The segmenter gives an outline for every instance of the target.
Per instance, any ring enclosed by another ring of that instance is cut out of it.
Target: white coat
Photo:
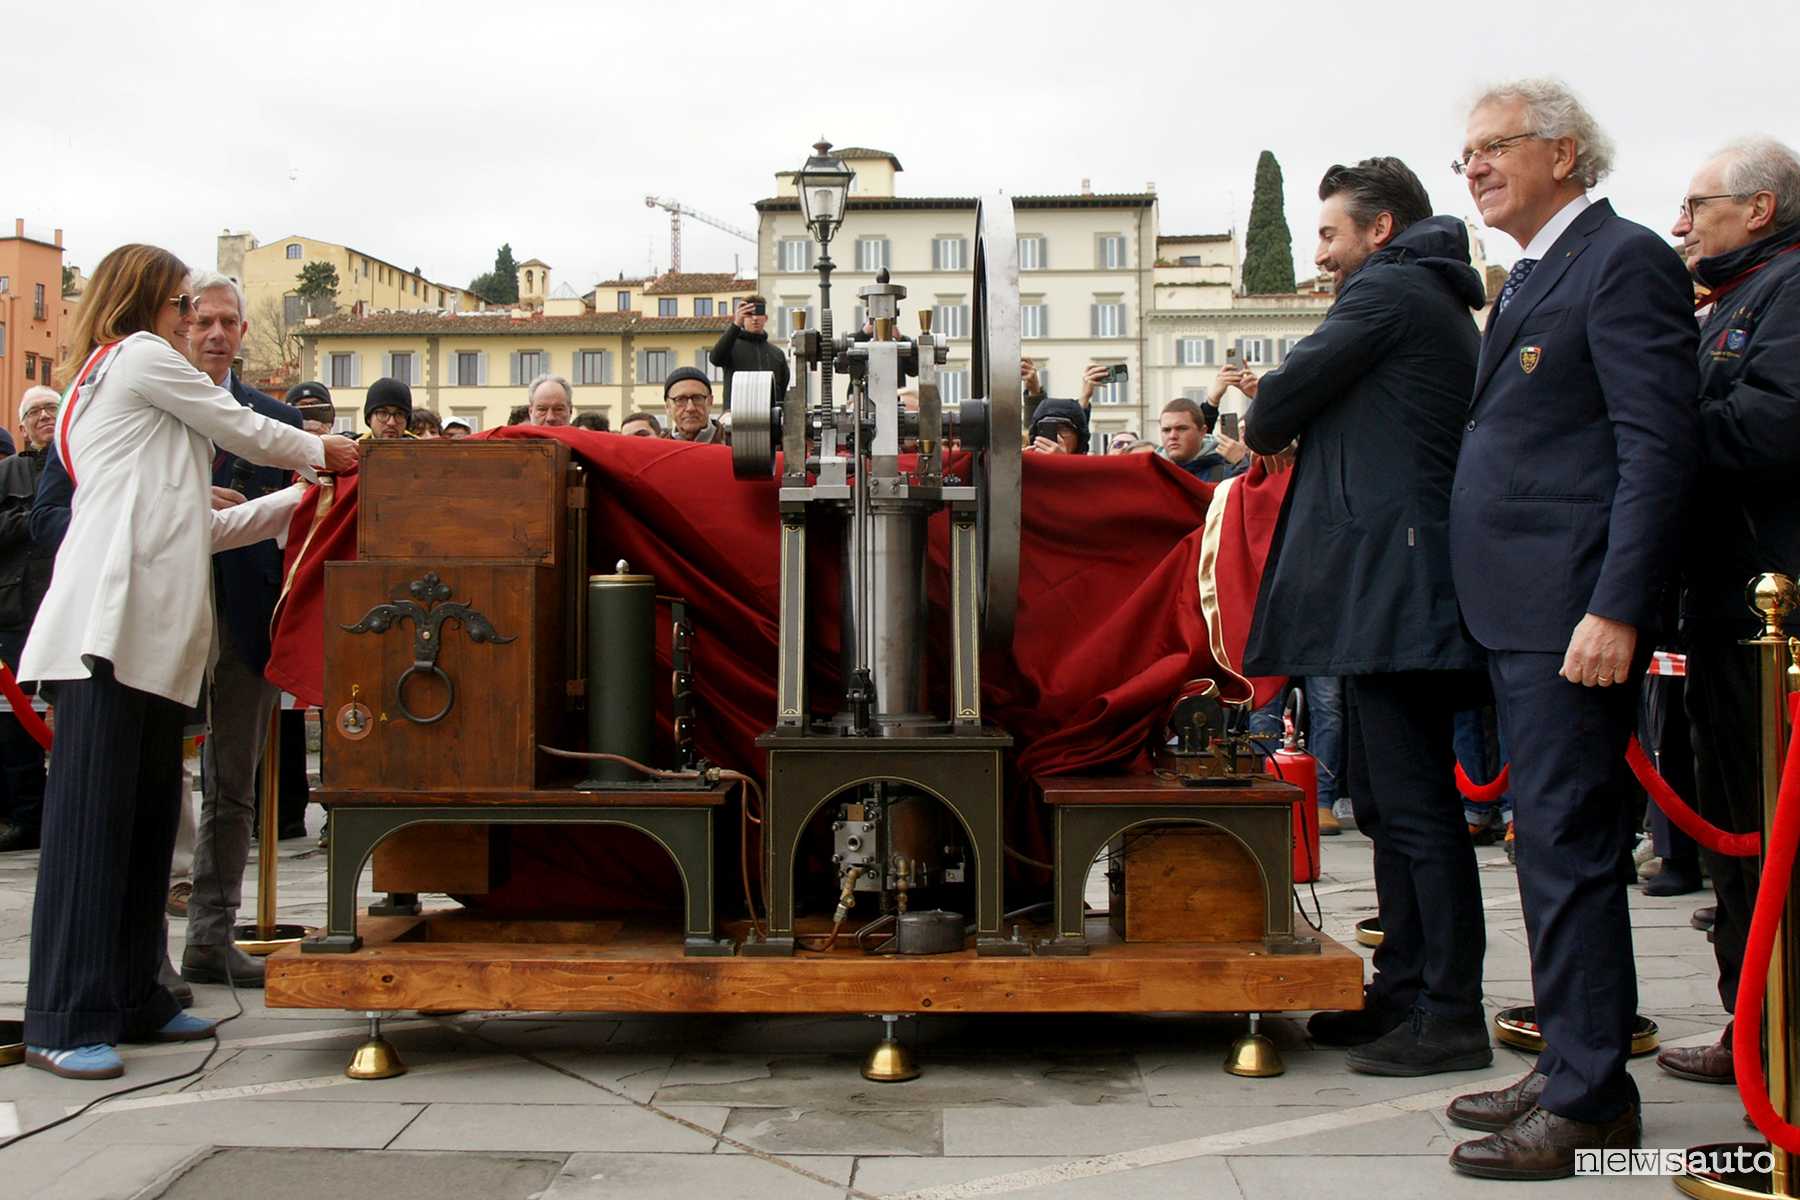
[[[18,675],[23,681],[89,678],[95,658],[111,661],[119,684],[189,705],[198,700],[213,640],[211,554],[253,543],[284,530],[300,495],[294,487],[215,514],[211,509],[211,466],[216,445],[253,463],[307,471],[324,465],[323,442],[316,436],[257,414],[214,383],[164,340],[145,331],[126,339],[98,384],[83,389],[66,431],[66,453],[75,486],[69,527],[55,560],[53,579],[24,647]],[[60,410],[58,438],[65,437]]]

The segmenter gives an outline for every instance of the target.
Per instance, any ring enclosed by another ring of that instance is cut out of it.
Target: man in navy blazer
[[[1450,1160],[1461,1171],[1486,1177],[1535,1180],[1573,1174],[1574,1149],[1637,1146],[1641,1136],[1638,1096],[1625,1069],[1637,1004],[1628,908],[1630,783],[1623,757],[1634,723],[1641,676],[1676,555],[1675,540],[1695,472],[1697,371],[1691,283],[1677,254],[1659,236],[1585,195],[1610,169],[1612,145],[1570,91],[1557,81],[1527,80],[1490,90],[1470,112],[1459,170],[1485,220],[1524,248],[1488,318],[1449,511],[1452,571],[1463,620],[1489,654],[1489,670],[1511,759],[1519,881],[1531,957],[1537,1016],[1546,1044],[1533,1071],[1506,1090],[1461,1097],[1448,1108],[1452,1122],[1492,1133],[1457,1147]]]
[[[180,973],[190,982],[262,986],[262,962],[236,949],[232,938],[255,817],[257,766],[264,751],[269,720],[280,693],[262,677],[270,653],[269,626],[282,579],[283,553],[272,540],[213,556],[215,605],[219,617],[218,658],[210,679],[210,733],[203,749],[203,800],[196,835],[187,934]],[[228,277],[202,272],[189,282],[196,303],[188,354],[195,364],[249,408],[299,429],[300,411],[244,384],[230,368],[247,328],[240,289]],[[252,466],[221,450],[214,459],[214,497],[237,503],[281,488],[290,481],[282,469]]]

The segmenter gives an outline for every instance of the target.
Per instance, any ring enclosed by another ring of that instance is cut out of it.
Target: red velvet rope
[[[1800,833],[1800,694],[1788,696],[1790,725],[1796,735],[1791,738],[1784,767],[1768,856],[1764,860],[1745,956],[1742,964],[1734,1028],[1733,1053],[1736,1082],[1747,1111],[1760,1133],[1790,1154],[1800,1154],[1800,1129],[1787,1122],[1770,1103],[1763,1066],[1763,1023],[1765,992],[1774,942],[1781,929]],[[1795,1036],[1791,1027],[1783,1037]]]
[[[1682,800],[1655,768],[1637,739],[1634,735],[1628,746],[1626,760],[1641,785],[1673,824],[1689,837],[1712,852],[1734,857],[1754,857],[1762,852],[1762,838],[1760,833],[1727,833],[1704,819]]]
[[[1459,760],[1455,765],[1455,780],[1458,791],[1465,800],[1471,803],[1485,805],[1496,803],[1507,793],[1510,780],[1510,764],[1504,765],[1494,779],[1486,784],[1479,785],[1472,783]]]
[[[1661,776],[1634,735],[1627,748],[1626,760],[1641,785],[1674,825],[1700,845],[1716,853],[1737,857],[1755,856],[1761,852],[1761,833],[1729,833],[1706,821],[1685,802]],[[1494,780],[1484,785],[1473,784],[1458,761],[1455,767],[1455,784],[1461,796],[1470,803],[1483,805],[1494,804],[1507,792],[1510,779],[1510,764],[1504,765]]]
[[[33,708],[31,699],[21,689],[8,665],[0,661],[0,694],[5,697],[24,729],[47,752],[51,749],[53,733]]]

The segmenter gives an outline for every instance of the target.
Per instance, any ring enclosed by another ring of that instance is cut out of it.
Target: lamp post
[[[804,221],[820,244],[820,254],[816,264],[820,277],[820,335],[825,345],[830,346],[833,335],[830,301],[830,275],[834,267],[828,247],[844,218],[849,190],[854,174],[841,158],[831,153],[831,143],[823,139],[814,144],[814,154],[807,159],[795,177]],[[826,355],[820,362],[822,394],[829,400],[832,394],[832,355]]]

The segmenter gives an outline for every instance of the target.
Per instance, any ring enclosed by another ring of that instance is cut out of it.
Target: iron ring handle
[[[441,721],[455,704],[455,686],[451,678],[434,663],[426,662],[415,662],[402,673],[396,684],[394,704],[401,716],[417,724],[428,725]],[[407,705],[404,698],[404,691],[409,679],[420,672],[425,672],[441,680],[447,689],[447,698],[442,708],[432,715],[423,717],[414,714]]]

